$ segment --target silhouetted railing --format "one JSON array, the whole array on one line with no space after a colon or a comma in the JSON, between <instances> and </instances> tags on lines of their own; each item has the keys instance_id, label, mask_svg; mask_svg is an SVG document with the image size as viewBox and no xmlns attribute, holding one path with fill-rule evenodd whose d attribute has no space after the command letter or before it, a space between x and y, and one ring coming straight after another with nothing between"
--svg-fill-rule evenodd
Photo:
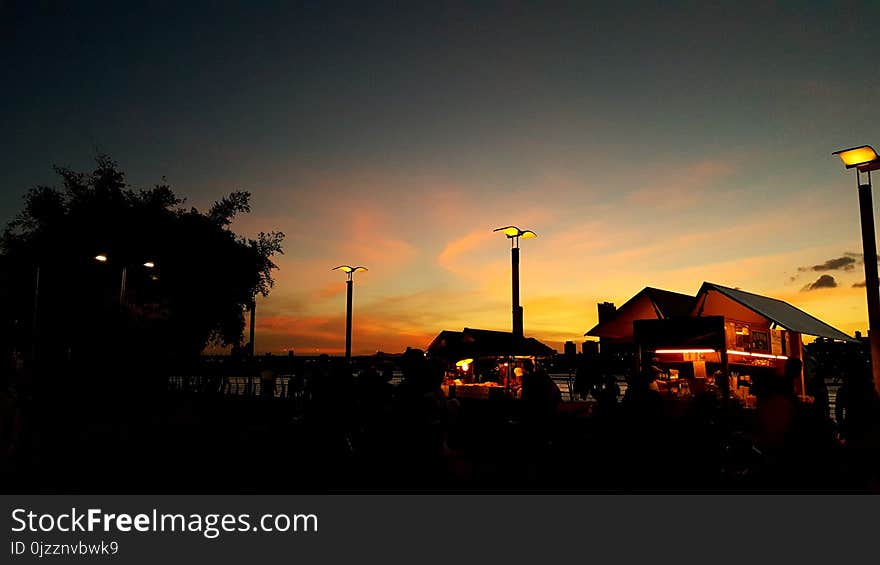
<instances>
[{"instance_id":1,"label":"silhouetted railing","mask_svg":"<svg viewBox=\"0 0 880 565\"><path fill-rule=\"evenodd\" d=\"M306 387L303 379L292 374L275 376L272 385L272 390L264 392L264 383L270 382L258 376L226 376L180 375L169 377L168 386L169 391L208 394L222 396L264 398L280 399L291 401L295 411L301 411L306 401ZM552 373L551 377L559 388L563 401L572 401L579 400L579 396L573 392L574 380L573 376L567 373ZM835 403L839 384L827 379L829 394L829 408L831 417L834 418ZM618 401L622 400L627 388L627 382L620 376L617 380L619 391ZM394 386L399 385L403 377L397 371L390 383Z\"/></svg>"},{"instance_id":2,"label":"silhouetted railing","mask_svg":"<svg viewBox=\"0 0 880 565\"><path fill-rule=\"evenodd\" d=\"M271 379L271 390L265 388L270 379L263 379L258 376L214 376L192 375L177 375L169 377L168 390L175 392L184 392L245 397L261 397L294 400L299 406L304 400L305 388L303 380L294 375L279 375Z\"/></svg>"}]
</instances>

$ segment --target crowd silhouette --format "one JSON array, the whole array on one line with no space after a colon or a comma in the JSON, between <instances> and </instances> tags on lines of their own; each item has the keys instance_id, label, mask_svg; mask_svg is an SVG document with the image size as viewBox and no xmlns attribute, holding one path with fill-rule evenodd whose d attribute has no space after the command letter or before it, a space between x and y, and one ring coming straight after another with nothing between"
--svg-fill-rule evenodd
<instances>
[{"instance_id":1,"label":"crowd silhouette","mask_svg":"<svg viewBox=\"0 0 880 565\"><path fill-rule=\"evenodd\" d=\"M820 394L810 403L795 394L794 379L801 372L800 359L789 359L784 378L756 379L752 387L758 401L753 411L724 400L713 386L697 392L687 403L672 402L657 390L653 366L628 377L622 399L617 378L585 358L576 371L575 399L566 401L544 367L526 364L519 397L457 398L442 389L446 365L412 348L396 359L360 359L353 368L334 357L245 359L239 369L261 384L257 395L225 394L224 377L207 375L185 387L158 386L144 373L136 379L114 379L111 370L93 370L87 382L45 374L36 379L11 363L3 373L2 401L3 477L8 489L71 490L291 491L460 490L629 492L652 491L864 491L877 489L880 400L874 392L869 372L848 375L839 388L833 417Z\"/></svg>"}]
</instances>

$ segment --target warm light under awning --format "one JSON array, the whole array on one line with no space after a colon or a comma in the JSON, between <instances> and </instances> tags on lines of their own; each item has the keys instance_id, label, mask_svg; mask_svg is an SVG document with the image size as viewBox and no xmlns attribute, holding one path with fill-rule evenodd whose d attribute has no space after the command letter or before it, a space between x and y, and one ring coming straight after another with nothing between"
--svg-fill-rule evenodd
<instances>
[{"instance_id":1,"label":"warm light under awning","mask_svg":"<svg viewBox=\"0 0 880 565\"><path fill-rule=\"evenodd\" d=\"M654 352L660 354L675 354L698 353L716 353L716 350L707 348L698 348L694 349L659 349Z\"/></svg>"},{"instance_id":2,"label":"warm light under awning","mask_svg":"<svg viewBox=\"0 0 880 565\"><path fill-rule=\"evenodd\" d=\"M788 359L788 356L757 353L743 352L745 351L728 350L728 355L743 356L747 356L760 358L773 359L778 359L783 360Z\"/></svg>"}]
</instances>

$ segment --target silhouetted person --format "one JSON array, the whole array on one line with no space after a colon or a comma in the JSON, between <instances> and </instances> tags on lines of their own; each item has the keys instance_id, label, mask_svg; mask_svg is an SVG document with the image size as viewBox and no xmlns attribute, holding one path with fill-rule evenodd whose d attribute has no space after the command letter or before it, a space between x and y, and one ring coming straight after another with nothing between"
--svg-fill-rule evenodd
<instances>
[{"instance_id":1,"label":"silhouetted person","mask_svg":"<svg viewBox=\"0 0 880 565\"><path fill-rule=\"evenodd\" d=\"M808 396L812 396L814 409L824 418L830 418L829 399L829 395L827 385L824 378L819 371L815 359L808 355L805 355L804 372L805 392Z\"/></svg>"},{"instance_id":2,"label":"silhouetted person","mask_svg":"<svg viewBox=\"0 0 880 565\"><path fill-rule=\"evenodd\" d=\"M835 408L835 417L840 428L841 434L846 441L861 441L871 429L876 416L874 410L878 402L877 395L872 382L870 372L856 369L843 376L843 381L837 392Z\"/></svg>"},{"instance_id":3,"label":"silhouetted person","mask_svg":"<svg viewBox=\"0 0 880 565\"><path fill-rule=\"evenodd\" d=\"M14 460L19 451L21 438L23 414L23 400L21 392L14 382L18 380L14 360L12 367L7 371L0 372L0 473L5 473L11 471Z\"/></svg>"},{"instance_id":4,"label":"silhouetted person","mask_svg":"<svg viewBox=\"0 0 880 565\"><path fill-rule=\"evenodd\" d=\"M803 365L801 360L794 357L787 359L782 377L768 375L758 392L756 416L758 426L756 442L764 457L762 471L762 486L770 488L804 488L813 489L827 487L832 484L836 473L834 457L835 442L833 425L813 405L800 401L795 392L795 384L800 378Z\"/></svg>"},{"instance_id":5,"label":"silhouetted person","mask_svg":"<svg viewBox=\"0 0 880 565\"><path fill-rule=\"evenodd\" d=\"M627 486L657 486L650 482L661 479L660 473L664 444L668 439L664 423L664 402L655 382L657 373L651 365L638 373L632 375L621 405L620 414L621 418L616 447L618 453L615 457L619 475Z\"/></svg>"},{"instance_id":6,"label":"silhouetted person","mask_svg":"<svg viewBox=\"0 0 880 565\"><path fill-rule=\"evenodd\" d=\"M617 400L620 394L620 388L614 376L609 374L604 374L601 378L598 388L594 393L597 402L596 409L596 414L599 418L609 416L615 411L617 405Z\"/></svg>"},{"instance_id":7,"label":"silhouetted person","mask_svg":"<svg viewBox=\"0 0 880 565\"><path fill-rule=\"evenodd\" d=\"M306 438L312 457L306 459L306 464L317 465L312 470L316 475L316 479L325 484L338 479L338 474L346 468L345 459L351 455L351 427L354 409L353 404L352 379L349 367L344 363L332 363L322 356L312 368L308 378L308 399L305 409Z\"/></svg>"},{"instance_id":8,"label":"silhouetted person","mask_svg":"<svg viewBox=\"0 0 880 565\"><path fill-rule=\"evenodd\" d=\"M533 372L525 374L523 378L522 399L525 414L533 424L540 428L545 429L552 423L556 416L561 398L561 394L557 385L543 369L539 369Z\"/></svg>"},{"instance_id":9,"label":"silhouetted person","mask_svg":"<svg viewBox=\"0 0 880 565\"><path fill-rule=\"evenodd\" d=\"M797 406L797 400L794 387L795 380L799 378L802 366L801 360L790 356L786 361L783 375L779 377L770 376L764 379L762 386L757 390L756 413L758 428L758 440L760 447L769 452L778 451L784 447L786 436L793 423Z\"/></svg>"},{"instance_id":10,"label":"silhouetted person","mask_svg":"<svg viewBox=\"0 0 880 565\"><path fill-rule=\"evenodd\" d=\"M446 412L446 399L440 387L443 381L444 371L438 364L428 361L420 350L408 349L401 360L404 380L397 388L394 404L394 417L397 430L397 444L394 455L398 470L409 471L404 478L423 486L437 479L442 466Z\"/></svg>"},{"instance_id":11,"label":"silhouetted person","mask_svg":"<svg viewBox=\"0 0 880 565\"><path fill-rule=\"evenodd\" d=\"M880 432L880 400L874 388L870 371L865 369L844 376L844 381L838 391L837 408L842 419L840 423L841 434L843 438L847 464L847 472L854 488L863 488L868 485L873 489L880 488Z\"/></svg>"},{"instance_id":12,"label":"silhouetted person","mask_svg":"<svg viewBox=\"0 0 880 565\"><path fill-rule=\"evenodd\" d=\"M270 398L274 397L275 387L275 380L276 378L274 370L269 367L265 367L260 371L261 389L261 397Z\"/></svg>"},{"instance_id":13,"label":"silhouetted person","mask_svg":"<svg viewBox=\"0 0 880 565\"><path fill-rule=\"evenodd\" d=\"M392 366L386 366L382 372L383 382L390 384L394 377L394 371Z\"/></svg>"},{"instance_id":14,"label":"silhouetted person","mask_svg":"<svg viewBox=\"0 0 880 565\"><path fill-rule=\"evenodd\" d=\"M380 374L374 367L370 366L361 371L357 378L357 391L359 399L368 399L375 398L384 399L390 397L392 390L387 374Z\"/></svg>"},{"instance_id":15,"label":"silhouetted person","mask_svg":"<svg viewBox=\"0 0 880 565\"><path fill-rule=\"evenodd\" d=\"M632 376L629 383L622 402L630 419L648 422L661 418L663 411L663 401L655 382L660 370L655 366L651 365L640 373Z\"/></svg>"},{"instance_id":16,"label":"silhouetted person","mask_svg":"<svg viewBox=\"0 0 880 565\"><path fill-rule=\"evenodd\" d=\"M597 391L602 381L602 373L598 358L594 356L585 356L578 365L575 376L575 391L582 400L585 400L589 394L593 394L595 399Z\"/></svg>"},{"instance_id":17,"label":"silhouetted person","mask_svg":"<svg viewBox=\"0 0 880 565\"><path fill-rule=\"evenodd\" d=\"M358 422L359 426L361 449L375 451L377 441L381 441L381 436L387 434L387 427L392 405L393 388L389 382L392 373L387 372L381 376L373 367L368 367L359 374L356 385Z\"/></svg>"},{"instance_id":18,"label":"silhouetted person","mask_svg":"<svg viewBox=\"0 0 880 565\"><path fill-rule=\"evenodd\" d=\"M537 479L541 471L548 463L547 455L555 436L558 410L561 399L561 394L557 385L542 368L524 373L521 398L522 421L525 442L523 455L527 464L527 472L532 480Z\"/></svg>"}]
</instances>

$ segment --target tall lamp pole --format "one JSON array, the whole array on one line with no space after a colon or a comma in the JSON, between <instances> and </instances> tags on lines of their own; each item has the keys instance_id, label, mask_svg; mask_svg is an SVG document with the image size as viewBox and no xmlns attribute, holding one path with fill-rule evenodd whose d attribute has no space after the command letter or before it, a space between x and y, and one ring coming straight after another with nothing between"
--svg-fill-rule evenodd
<instances>
[{"instance_id":1,"label":"tall lamp pole","mask_svg":"<svg viewBox=\"0 0 880 565\"><path fill-rule=\"evenodd\" d=\"M127 291L127 270L128 264L123 263L121 270L121 275L119 295L118 299L120 308L121 307L125 306L125 299ZM93 259L100 263L108 263L108 255L102 253L95 256ZM151 269L155 268L155 263L152 261L147 261L141 264L145 269Z\"/></svg>"},{"instance_id":2,"label":"tall lamp pole","mask_svg":"<svg viewBox=\"0 0 880 565\"><path fill-rule=\"evenodd\" d=\"M880 394L880 282L878 278L877 252L872 199L871 171L880 169L880 158L871 146L865 145L833 152L842 160L847 169L855 168L859 196L860 214L868 311L870 348L872 373L875 390ZM863 183L863 172L866 176Z\"/></svg>"},{"instance_id":3,"label":"tall lamp pole","mask_svg":"<svg viewBox=\"0 0 880 565\"><path fill-rule=\"evenodd\" d=\"M506 226L492 231L504 233L511 242L512 289L512 332L515 339L522 339L524 335L523 322L523 310L520 304L519 273L519 239L529 239L537 237L536 232L529 230L521 230L515 226Z\"/></svg>"},{"instance_id":4,"label":"tall lamp pole","mask_svg":"<svg viewBox=\"0 0 880 565\"><path fill-rule=\"evenodd\" d=\"M31 346L29 363L34 364L36 359L37 351L38 332L39 324L39 303L40 281L40 265L36 265L33 303L33 312L31 328Z\"/></svg>"},{"instance_id":5,"label":"tall lamp pole","mask_svg":"<svg viewBox=\"0 0 880 565\"><path fill-rule=\"evenodd\" d=\"M249 337L250 349L250 356L251 358L255 357L255 320L256 298L256 293L254 293L251 300L250 309Z\"/></svg>"},{"instance_id":6,"label":"tall lamp pole","mask_svg":"<svg viewBox=\"0 0 880 565\"><path fill-rule=\"evenodd\" d=\"M353 273L360 271L367 271L367 268L360 266L354 267L346 265L341 265L331 270L341 270L347 274L347 278L346 283L347 287L346 310L346 334L345 357L346 365L350 364L351 358L351 343L352 321L352 308L353 286Z\"/></svg>"}]
</instances>

